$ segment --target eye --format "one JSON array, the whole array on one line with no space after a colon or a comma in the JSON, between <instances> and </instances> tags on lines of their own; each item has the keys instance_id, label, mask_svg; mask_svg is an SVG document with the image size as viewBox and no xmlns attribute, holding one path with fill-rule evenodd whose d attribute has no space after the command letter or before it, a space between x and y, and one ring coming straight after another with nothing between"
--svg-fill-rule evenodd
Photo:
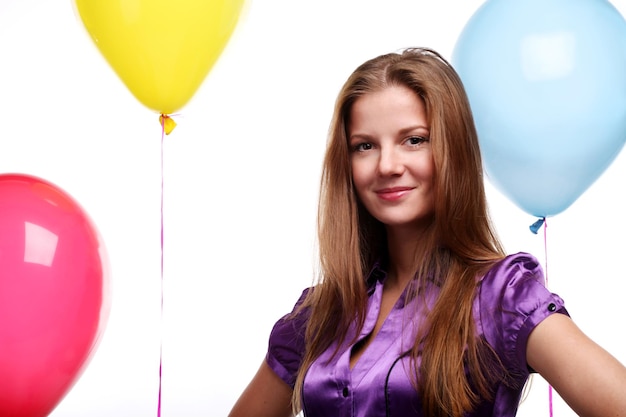
<instances>
[{"instance_id":1,"label":"eye","mask_svg":"<svg viewBox=\"0 0 626 417\"><path fill-rule=\"evenodd\" d=\"M353 146L353 148L352 148L354 152L361 152L365 151L370 150L374 147L373 146L372 144L367 142L362 142L364 143L359 143Z\"/></svg>"},{"instance_id":2,"label":"eye","mask_svg":"<svg viewBox=\"0 0 626 417\"><path fill-rule=\"evenodd\" d=\"M421 144L429 141L429 138L421 136L412 136L408 138L407 138L406 142L410 145L419 145Z\"/></svg>"}]
</instances>

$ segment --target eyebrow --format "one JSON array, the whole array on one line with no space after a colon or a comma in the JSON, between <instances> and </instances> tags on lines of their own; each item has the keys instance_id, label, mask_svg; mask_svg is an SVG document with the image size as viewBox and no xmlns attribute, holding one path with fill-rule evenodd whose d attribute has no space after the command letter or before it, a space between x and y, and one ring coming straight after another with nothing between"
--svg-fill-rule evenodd
<instances>
[{"instance_id":1,"label":"eyebrow","mask_svg":"<svg viewBox=\"0 0 626 417\"><path fill-rule=\"evenodd\" d=\"M416 125L414 126L408 127L400 130L399 133L402 134L406 134L413 131L420 130L424 130L429 133L430 133L430 129L426 126L420 125Z\"/></svg>"}]
</instances>

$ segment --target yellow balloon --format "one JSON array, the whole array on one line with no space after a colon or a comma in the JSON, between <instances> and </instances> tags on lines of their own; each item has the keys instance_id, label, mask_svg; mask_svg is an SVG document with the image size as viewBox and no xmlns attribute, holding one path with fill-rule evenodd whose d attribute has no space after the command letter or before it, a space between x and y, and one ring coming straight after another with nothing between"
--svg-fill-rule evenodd
<instances>
[{"instance_id":1,"label":"yellow balloon","mask_svg":"<svg viewBox=\"0 0 626 417\"><path fill-rule=\"evenodd\" d=\"M145 106L162 114L170 114L182 108L191 99L218 59L236 27L246 0L73 0L76 11L97 47L114 70L134 96Z\"/></svg>"}]
</instances>

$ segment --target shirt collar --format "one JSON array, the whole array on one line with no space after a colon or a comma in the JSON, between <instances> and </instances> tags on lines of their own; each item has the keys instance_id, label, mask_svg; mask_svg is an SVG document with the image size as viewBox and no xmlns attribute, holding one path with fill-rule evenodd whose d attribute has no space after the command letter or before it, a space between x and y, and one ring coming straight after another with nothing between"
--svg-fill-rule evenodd
<instances>
[{"instance_id":1,"label":"shirt collar","mask_svg":"<svg viewBox=\"0 0 626 417\"><path fill-rule=\"evenodd\" d=\"M368 290L368 295L372 295L374 291L377 282L383 283L387 276L387 272L383 268L380 261L376 261L370 270L366 282Z\"/></svg>"}]
</instances>

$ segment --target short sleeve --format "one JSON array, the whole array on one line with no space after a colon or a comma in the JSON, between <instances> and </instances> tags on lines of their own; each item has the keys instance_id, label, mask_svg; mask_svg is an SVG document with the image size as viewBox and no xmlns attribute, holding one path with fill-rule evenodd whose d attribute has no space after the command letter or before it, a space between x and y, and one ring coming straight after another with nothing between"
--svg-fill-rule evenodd
<instances>
[{"instance_id":1,"label":"short sleeve","mask_svg":"<svg viewBox=\"0 0 626 417\"><path fill-rule=\"evenodd\" d=\"M292 312L284 316L276 322L270 334L268 349L266 356L266 362L275 373L285 382L293 388L297 374L301 364L305 348L305 330L309 314L307 309L303 309L296 314L295 313L298 308L302 303L308 293L309 289L305 289L294 307Z\"/></svg>"},{"instance_id":2,"label":"short sleeve","mask_svg":"<svg viewBox=\"0 0 626 417\"><path fill-rule=\"evenodd\" d=\"M547 317L556 313L567 314L562 298L546 289L543 271L535 257L524 252L508 256L496 264L483 278L480 285L477 308L479 309L479 330L499 356L505 367L519 375L526 375L530 372L526 359L526 347L529 336L535 327Z\"/></svg>"}]
</instances>

